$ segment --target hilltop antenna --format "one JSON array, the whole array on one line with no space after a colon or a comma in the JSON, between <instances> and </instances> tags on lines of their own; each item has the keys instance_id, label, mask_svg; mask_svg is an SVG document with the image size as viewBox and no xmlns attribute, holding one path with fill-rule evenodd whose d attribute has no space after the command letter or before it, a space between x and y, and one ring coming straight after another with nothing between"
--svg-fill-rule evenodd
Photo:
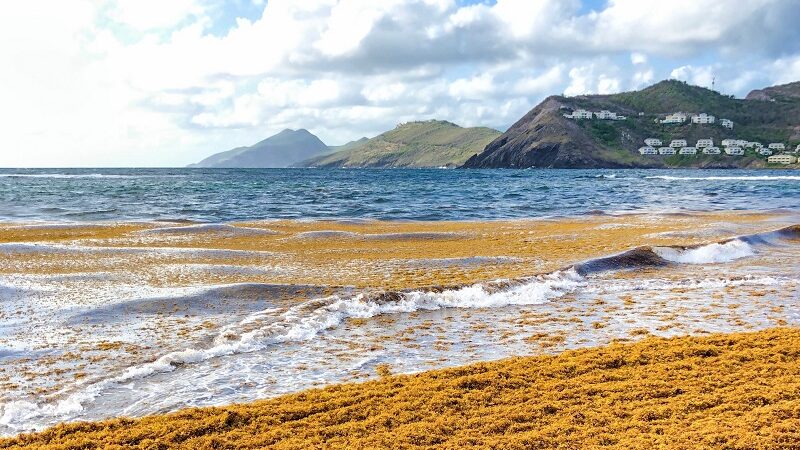
<instances>
[{"instance_id":1,"label":"hilltop antenna","mask_svg":"<svg viewBox=\"0 0 800 450\"><path fill-rule=\"evenodd\" d=\"M715 76L713 76L712 79L712 83L711 90L714 91L715 91Z\"/></svg>"}]
</instances>

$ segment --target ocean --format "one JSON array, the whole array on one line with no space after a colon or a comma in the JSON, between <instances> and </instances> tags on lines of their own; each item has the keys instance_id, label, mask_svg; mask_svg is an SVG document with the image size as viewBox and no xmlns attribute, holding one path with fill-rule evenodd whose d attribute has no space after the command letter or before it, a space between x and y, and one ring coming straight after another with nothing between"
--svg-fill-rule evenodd
<instances>
[{"instance_id":1,"label":"ocean","mask_svg":"<svg viewBox=\"0 0 800 450\"><path fill-rule=\"evenodd\" d=\"M485 220L576 215L599 212L648 211L705 211L751 209L766 210L800 208L800 176L791 171L703 170L471 170L373 169L360 170L278 169L1 169L0 174L0 219L15 221L187 220L209 222L280 219L304 219L455 220Z\"/></svg>"},{"instance_id":2,"label":"ocean","mask_svg":"<svg viewBox=\"0 0 800 450\"><path fill-rule=\"evenodd\" d=\"M652 336L694 335L800 325L800 177L790 171L616 170L402 170L4 169L0 171L0 435L12 435L64 422L155 414L190 407L252 401L334 383L371 379L386 368L393 373L411 373L521 355L544 354Z\"/></svg>"}]
</instances>

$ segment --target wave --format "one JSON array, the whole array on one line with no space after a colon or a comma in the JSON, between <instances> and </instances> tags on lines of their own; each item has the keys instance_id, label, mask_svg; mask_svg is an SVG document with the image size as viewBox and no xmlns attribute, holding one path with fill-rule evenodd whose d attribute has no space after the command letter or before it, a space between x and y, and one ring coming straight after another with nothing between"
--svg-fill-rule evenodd
<instances>
[{"instance_id":1,"label":"wave","mask_svg":"<svg viewBox=\"0 0 800 450\"><path fill-rule=\"evenodd\" d=\"M514 305L530 305L541 304L573 291L583 283L584 279L574 271L567 271L529 278L521 281L500 281L437 291L420 291L364 293L349 297L333 296L313 299L287 309L269 308L249 315L237 323L222 328L211 347L203 349L189 348L164 355L152 362L130 368L119 375L96 382L53 403L38 404L27 400L19 400L0 405L0 425L19 430L35 418L61 418L81 412L84 404L95 400L105 389L156 374L171 372L188 364L193 364L220 357L262 350L274 344L311 340L321 332L335 327L351 318L369 318L386 314L409 313L422 310L432 311L447 308L490 308Z\"/></svg>"},{"instance_id":2,"label":"wave","mask_svg":"<svg viewBox=\"0 0 800 450\"><path fill-rule=\"evenodd\" d=\"M717 176L695 177L686 177L674 176L661 175L657 176L646 176L645 179L657 179L671 181L800 181L800 176L769 176L765 175L749 176Z\"/></svg>"},{"instance_id":3,"label":"wave","mask_svg":"<svg viewBox=\"0 0 800 450\"><path fill-rule=\"evenodd\" d=\"M341 294L311 299L290 307L277 307L273 305L245 316L242 320L222 328L207 348L190 348L168 353L151 362L129 368L118 375L81 386L79 391L63 391L50 398L63 397L51 403L37 403L25 400L16 400L0 406L0 424L16 431L26 427L35 418L63 420L81 412L84 404L94 401L107 389L156 374L172 372L184 366L236 354L261 351L277 344L312 340L320 334L337 327L351 318L364 319L382 315L438 310L448 308L496 308L544 304L582 289L589 291L593 289L586 276L600 272L666 266L670 264L700 264L728 262L755 254L758 245L775 243L775 239L800 238L800 226L791 226L774 231L739 237L719 242L693 246L655 247L640 247L618 254L586 261L552 273L512 280L500 280L463 286L433 288L425 290L365 292L354 295ZM739 279L735 280L707 280L712 285L731 283L747 284L758 281L774 285L780 280ZM217 292L223 287L217 286L207 292ZM233 288L240 285L227 285Z\"/></svg>"}]
</instances>

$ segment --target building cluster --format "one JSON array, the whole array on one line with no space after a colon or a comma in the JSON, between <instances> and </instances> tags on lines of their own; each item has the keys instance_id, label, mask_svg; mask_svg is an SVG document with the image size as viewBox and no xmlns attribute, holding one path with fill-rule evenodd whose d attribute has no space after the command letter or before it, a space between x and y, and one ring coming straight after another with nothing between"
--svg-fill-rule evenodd
<instances>
[{"instance_id":1,"label":"building cluster","mask_svg":"<svg viewBox=\"0 0 800 450\"><path fill-rule=\"evenodd\" d=\"M681 112L677 112L667 115L663 120L656 120L660 123L665 124L682 124L689 121L694 124L715 124L717 121L715 116L705 113L695 114L690 116ZM722 118L719 122L721 126L727 129L733 129L734 125L732 120Z\"/></svg>"},{"instance_id":2,"label":"building cluster","mask_svg":"<svg viewBox=\"0 0 800 450\"><path fill-rule=\"evenodd\" d=\"M726 139L721 142L722 148L715 146L713 139L698 139L694 146L689 146L686 139L675 139L668 143L656 138L649 138L644 141L645 145L639 148L639 153L643 155L696 155L700 153L710 155L718 155L724 153L730 156L743 156L746 149L751 149L756 153L763 156L767 156L770 163L794 164L797 160L795 156L784 153L773 155L773 153L787 151L784 143L770 143L765 147L762 143L733 139ZM794 153L800 152L799 144Z\"/></svg>"},{"instance_id":3,"label":"building cluster","mask_svg":"<svg viewBox=\"0 0 800 450\"><path fill-rule=\"evenodd\" d=\"M572 119L592 119L594 118L602 120L625 120L626 116L622 115L618 115L617 113L606 110L602 110L598 112L594 112L582 109L576 109L571 113L567 113L563 114L564 117Z\"/></svg>"}]
</instances>

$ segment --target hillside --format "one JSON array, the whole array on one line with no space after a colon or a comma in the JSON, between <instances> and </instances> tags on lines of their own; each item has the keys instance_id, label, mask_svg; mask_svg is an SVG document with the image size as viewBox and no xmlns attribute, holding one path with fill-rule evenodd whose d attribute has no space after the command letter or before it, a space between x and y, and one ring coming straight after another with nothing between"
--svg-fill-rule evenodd
<instances>
[{"instance_id":1,"label":"hillside","mask_svg":"<svg viewBox=\"0 0 800 450\"><path fill-rule=\"evenodd\" d=\"M478 154L474 155L464 164L464 168L517 167L589 168L660 167L729 168L745 167L752 168L769 167L766 158L751 151L741 158L724 155L670 156L641 156L638 151L646 138L652 137L667 141L686 138L692 145L697 139L712 138L717 145L724 139L741 139L765 143L782 142L793 148L800 142L800 96L790 96L791 88L768 88L763 91L775 97L774 101L739 99L670 79L641 90L610 95L596 95L572 97L551 96L533 109ZM658 121L674 111L690 114L705 112L717 117L716 124L663 124ZM563 115L577 109L596 111L607 110L626 116L626 120L570 119ZM734 130L728 130L718 123L722 117L734 121Z\"/></svg>"},{"instance_id":2,"label":"hillside","mask_svg":"<svg viewBox=\"0 0 800 450\"><path fill-rule=\"evenodd\" d=\"M351 142L335 153L318 157L302 162L299 166L312 167L453 167L461 165L472 155L481 150L496 137L500 135L498 131L488 128L464 128L449 122L432 120L405 123L374 138Z\"/></svg>"},{"instance_id":3,"label":"hillside","mask_svg":"<svg viewBox=\"0 0 800 450\"><path fill-rule=\"evenodd\" d=\"M746 99L751 100L774 101L796 98L800 98L800 82L787 83L789 84L780 85L758 90L751 91L746 97Z\"/></svg>"},{"instance_id":4,"label":"hillside","mask_svg":"<svg viewBox=\"0 0 800 450\"><path fill-rule=\"evenodd\" d=\"M258 168L287 167L309 158L330 152L329 148L318 138L305 129L295 130L286 129L279 133L248 147L241 147L215 154L189 167L224 168Z\"/></svg>"}]
</instances>

